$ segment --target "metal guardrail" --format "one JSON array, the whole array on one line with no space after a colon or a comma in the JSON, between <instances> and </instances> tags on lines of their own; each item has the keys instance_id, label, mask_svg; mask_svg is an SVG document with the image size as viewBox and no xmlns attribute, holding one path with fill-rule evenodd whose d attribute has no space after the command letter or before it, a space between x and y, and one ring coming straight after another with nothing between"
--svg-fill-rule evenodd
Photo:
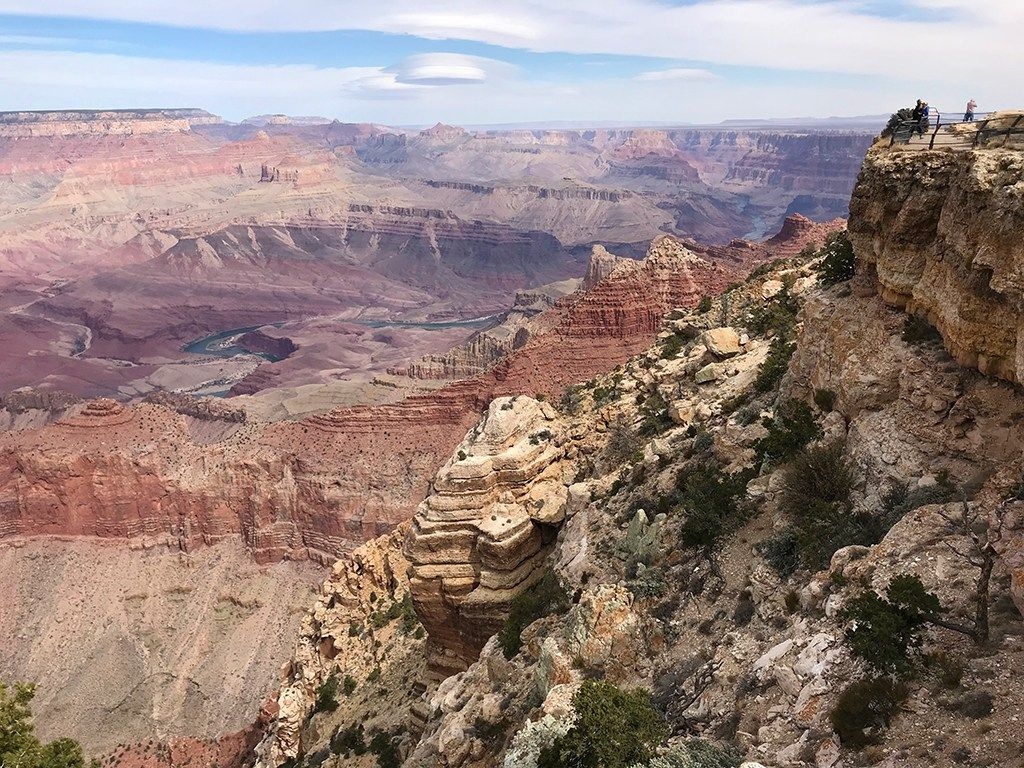
<instances>
[{"instance_id":1,"label":"metal guardrail","mask_svg":"<svg viewBox=\"0 0 1024 768\"><path fill-rule=\"evenodd\" d=\"M977 113L983 118L965 122L962 117L956 118L944 117L940 112L933 110L929 116L918 121L912 120L905 120L898 123L890 136L890 148L900 145L911 145L917 148L924 148L924 137L928 135L927 148L932 149L937 147L976 148L1002 135L1008 141L1011 136L1024 135L1024 114L1016 116L1010 124L993 126L994 113ZM974 131L964 130L956 131L952 130L955 126L974 126ZM918 143L913 141L915 134L923 140ZM1011 116L999 119L1000 123Z\"/></svg>"}]
</instances>

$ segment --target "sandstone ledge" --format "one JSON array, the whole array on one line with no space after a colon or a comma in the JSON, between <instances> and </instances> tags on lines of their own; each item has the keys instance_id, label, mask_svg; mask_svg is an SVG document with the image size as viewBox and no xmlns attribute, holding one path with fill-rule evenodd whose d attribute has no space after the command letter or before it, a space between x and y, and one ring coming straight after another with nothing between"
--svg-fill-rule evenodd
<instances>
[{"instance_id":1,"label":"sandstone ledge","mask_svg":"<svg viewBox=\"0 0 1024 768\"><path fill-rule=\"evenodd\" d=\"M565 424L552 407L528 397L494 399L480 424L459 447L454 457L439 471L431 493L419 507L406 540L405 552L411 564L410 585L416 610L428 633L428 665L434 674L442 677L465 668L476 659L488 638L501 628L512 600L543 577L557 525L564 519L567 491L562 469Z\"/></svg>"}]
</instances>

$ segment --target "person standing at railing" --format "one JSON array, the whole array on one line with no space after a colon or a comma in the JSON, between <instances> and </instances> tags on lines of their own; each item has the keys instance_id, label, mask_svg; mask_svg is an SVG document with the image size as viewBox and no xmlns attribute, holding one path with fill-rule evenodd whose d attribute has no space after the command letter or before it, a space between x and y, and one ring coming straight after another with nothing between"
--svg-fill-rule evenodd
<instances>
[{"instance_id":1,"label":"person standing at railing","mask_svg":"<svg viewBox=\"0 0 1024 768\"><path fill-rule=\"evenodd\" d=\"M921 137L929 127L930 123L930 114L931 110L930 105L926 102L922 102L921 117L918 124L918 133Z\"/></svg>"},{"instance_id":2,"label":"person standing at railing","mask_svg":"<svg viewBox=\"0 0 1024 768\"><path fill-rule=\"evenodd\" d=\"M911 128L911 136L915 130L922 134L921 122L924 114L925 103L919 98L911 113L911 119L914 124Z\"/></svg>"},{"instance_id":3,"label":"person standing at railing","mask_svg":"<svg viewBox=\"0 0 1024 768\"><path fill-rule=\"evenodd\" d=\"M964 118L964 122L974 122L974 112L978 105L973 98L967 103Z\"/></svg>"}]
</instances>

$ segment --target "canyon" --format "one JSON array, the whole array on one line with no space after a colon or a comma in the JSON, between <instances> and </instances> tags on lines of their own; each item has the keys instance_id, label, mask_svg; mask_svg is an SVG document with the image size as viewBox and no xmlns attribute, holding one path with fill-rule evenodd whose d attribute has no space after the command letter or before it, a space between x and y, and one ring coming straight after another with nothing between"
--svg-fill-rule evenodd
<instances>
[{"instance_id":1,"label":"canyon","mask_svg":"<svg viewBox=\"0 0 1024 768\"><path fill-rule=\"evenodd\" d=\"M853 196L847 243L769 263L696 308L667 314L656 342L554 402L524 394L496 399L445 461L412 521L339 560L308 613L278 697L278 713L256 751L258 766L355 764L367 737L406 766L537 768L591 719L621 726L612 713L587 711L595 679L624 691L639 688L670 732L640 765L811 766L977 764L1016 766L1024 748L1016 719L1024 704L1016 672L1023 660L1024 409L1013 354L1019 320L1020 148L983 144L970 151L907 152L881 143L869 152ZM913 659L910 674L882 666L874 647L857 646L854 633L875 621L850 612L865 604L912 603L893 588L907 578L928 592L942 616L897 645ZM314 706L332 676L347 683L334 708ZM598 252L587 279L617 273ZM887 646L900 631L885 623L876 640Z\"/></svg>"},{"instance_id":2,"label":"canyon","mask_svg":"<svg viewBox=\"0 0 1024 768\"><path fill-rule=\"evenodd\" d=\"M245 379L272 380L279 390L319 385L338 406L375 395L371 382L409 357L445 353L473 332L421 333L412 324L480 318L505 311L514 292L582 275L594 244L638 258L653 238L668 233L710 244L771 236L793 212L824 220L842 216L870 134L854 130L634 129L585 131L469 131L445 126L419 131L334 122L273 120L228 124L199 109L114 112L0 113L0 346L21 363L0 368L0 391L39 386L84 397L138 398L155 389L220 395ZM211 360L182 350L202 337L257 326L294 341L291 363L268 369L256 356ZM401 323L385 334L406 336L393 344L362 332L365 321ZM266 413L280 406L256 403Z\"/></svg>"},{"instance_id":3,"label":"canyon","mask_svg":"<svg viewBox=\"0 0 1024 768\"><path fill-rule=\"evenodd\" d=\"M410 567L417 585L441 583L434 600L413 597L430 650L407 659L431 684L470 665L517 591L535 582L553 548L562 502L538 505L539 490L522 497L519 462L552 463L538 433L564 434L550 425L519 431L538 418L562 425L555 411L565 391L606 375L656 343L667 316L681 316L769 265L814 251L838 228L869 136L855 131L712 129L470 132L444 125L421 131L314 121L260 120L232 126L198 109L118 112L0 113L0 591L12 596L0 624L5 643L0 678L38 680L37 724L45 737L72 735L108 763L185 765L193 759L247 761L277 712L306 714L308 686L262 708L297 637L313 632L303 611L330 564L333 579L351 592L344 609L357 617L374 588L353 584L365 568L380 574L392 595ZM396 552L407 533L427 530L466 542L462 568L472 570L477 546L490 554L478 612L458 607L468 582L433 573L432 543ZM504 504L513 533L446 516L444 508L479 481L482 504ZM484 414L490 414L492 444L485 450L464 438ZM417 512L447 486L453 495L432 519ZM509 476L491 485L485 468L508 461ZM529 568L514 560L524 540L532 548ZM387 555L373 554L380 537L392 541ZM360 647L353 658L377 658L377 649ZM470 459L453 461L462 442Z\"/></svg>"}]
</instances>

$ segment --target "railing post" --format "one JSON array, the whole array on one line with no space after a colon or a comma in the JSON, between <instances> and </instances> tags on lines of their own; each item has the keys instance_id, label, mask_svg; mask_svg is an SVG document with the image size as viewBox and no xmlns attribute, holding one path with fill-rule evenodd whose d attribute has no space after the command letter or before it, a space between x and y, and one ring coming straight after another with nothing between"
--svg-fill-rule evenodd
<instances>
[{"instance_id":1,"label":"railing post","mask_svg":"<svg viewBox=\"0 0 1024 768\"><path fill-rule=\"evenodd\" d=\"M934 149L935 139L938 133L941 123L941 114L936 112L936 125L933 133L931 137L929 145L929 149Z\"/></svg>"},{"instance_id":2,"label":"railing post","mask_svg":"<svg viewBox=\"0 0 1024 768\"><path fill-rule=\"evenodd\" d=\"M1013 123L1007 130L1006 135L1004 139L1004 149L1009 142L1011 136L1014 131L1017 127L1021 120L1024 119L1024 115L1018 115L1018 116Z\"/></svg>"}]
</instances>

